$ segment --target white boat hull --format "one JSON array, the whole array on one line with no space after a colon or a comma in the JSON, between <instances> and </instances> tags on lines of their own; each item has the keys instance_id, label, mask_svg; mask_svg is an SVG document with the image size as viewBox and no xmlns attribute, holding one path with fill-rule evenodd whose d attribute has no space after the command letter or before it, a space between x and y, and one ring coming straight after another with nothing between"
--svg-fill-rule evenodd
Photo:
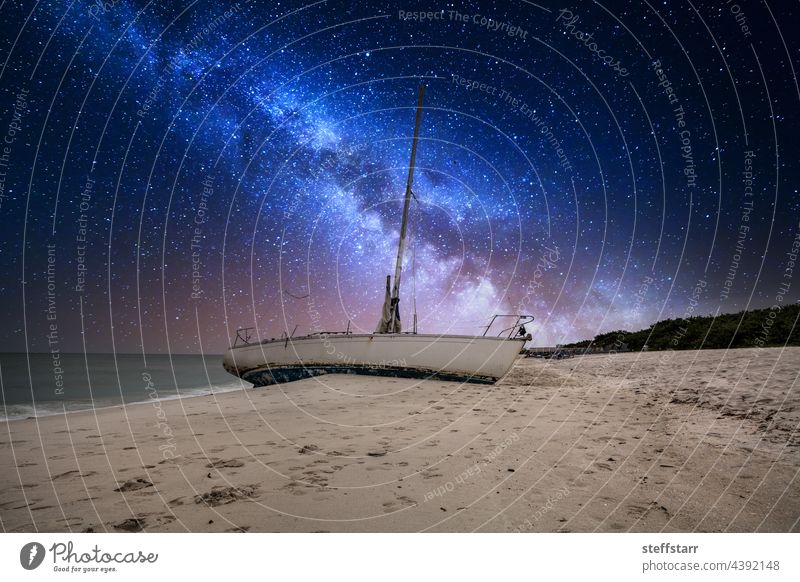
<instances>
[{"instance_id":1,"label":"white boat hull","mask_svg":"<svg viewBox=\"0 0 800 582\"><path fill-rule=\"evenodd\" d=\"M525 340L476 336L407 334L315 334L293 338L272 340L230 348L224 356L223 365L227 371L257 386L262 386L287 382L329 373L344 373L419 378L436 378L444 380L484 383L494 383L506 374L519 354Z\"/></svg>"}]
</instances>

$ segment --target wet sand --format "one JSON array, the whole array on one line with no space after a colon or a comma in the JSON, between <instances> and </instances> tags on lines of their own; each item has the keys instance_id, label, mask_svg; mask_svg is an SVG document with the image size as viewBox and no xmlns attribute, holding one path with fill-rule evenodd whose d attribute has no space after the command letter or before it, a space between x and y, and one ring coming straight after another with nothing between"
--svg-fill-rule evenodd
<instances>
[{"instance_id":1,"label":"wet sand","mask_svg":"<svg viewBox=\"0 0 800 582\"><path fill-rule=\"evenodd\" d=\"M0 424L0 517L3 531L547 531L580 532L603 531L800 531L800 389L800 347L583 356L559 361L521 359L504 380L494 386L335 375L279 386Z\"/></svg>"}]
</instances>

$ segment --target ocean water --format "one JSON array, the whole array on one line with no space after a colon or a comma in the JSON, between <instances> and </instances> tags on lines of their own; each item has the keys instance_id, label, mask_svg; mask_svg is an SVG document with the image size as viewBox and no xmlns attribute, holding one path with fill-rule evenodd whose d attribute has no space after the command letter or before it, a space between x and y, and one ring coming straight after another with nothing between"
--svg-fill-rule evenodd
<instances>
[{"instance_id":1,"label":"ocean water","mask_svg":"<svg viewBox=\"0 0 800 582\"><path fill-rule=\"evenodd\" d=\"M0 353L0 421L56 414L124 404L129 405L148 402L155 398L165 400L238 390L252 386L223 371L221 355L146 355L146 362L141 354L61 354L57 361L50 354Z\"/></svg>"}]
</instances>

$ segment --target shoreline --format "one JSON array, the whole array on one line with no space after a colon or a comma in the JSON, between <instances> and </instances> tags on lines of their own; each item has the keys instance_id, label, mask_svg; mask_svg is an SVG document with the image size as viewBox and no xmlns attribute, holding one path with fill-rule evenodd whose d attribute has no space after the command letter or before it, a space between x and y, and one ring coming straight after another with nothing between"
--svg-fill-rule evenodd
<instances>
[{"instance_id":1,"label":"shoreline","mask_svg":"<svg viewBox=\"0 0 800 582\"><path fill-rule=\"evenodd\" d=\"M227 388L222 388L223 385L214 385L218 388L216 391L212 388L197 388L188 390L203 390L195 394L172 394L154 399L140 400L129 402L113 404L105 404L100 406L69 410L46 412L39 414L11 418L0 416L0 424L28 420L32 420L67 414L74 414L85 413L117 408L121 409L127 406L141 405L150 403L154 400L158 400L164 402L168 401L210 396L218 394L251 389L252 385L243 385L249 383L240 379L235 379L230 382L231 386L238 383L243 384L239 386ZM26 403L15 403L10 405L5 404L4 409L15 406L32 406L32 404ZM60 402L55 400L46 402ZM72 401L73 404L79 401Z\"/></svg>"}]
</instances>

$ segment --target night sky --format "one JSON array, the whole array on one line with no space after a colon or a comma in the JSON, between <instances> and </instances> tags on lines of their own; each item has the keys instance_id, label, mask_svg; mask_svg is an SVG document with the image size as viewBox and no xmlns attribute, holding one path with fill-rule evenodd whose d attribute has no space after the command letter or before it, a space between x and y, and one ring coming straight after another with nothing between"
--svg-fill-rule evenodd
<instances>
[{"instance_id":1,"label":"night sky","mask_svg":"<svg viewBox=\"0 0 800 582\"><path fill-rule=\"evenodd\" d=\"M223 352L238 327L256 326L261 337L335 329L375 330L387 276L393 269L419 84L427 87L418 154L401 311L407 326L415 296L421 332L477 333L491 313L532 313L537 345L579 340L617 328L639 329L663 318L767 307L800 299L800 270L789 263L800 242L800 196L798 192L798 8L794 2L584 2L566 5L549 2L364 2L80 0L0 3L0 74L3 146L0 164L2 351Z\"/></svg>"}]
</instances>

